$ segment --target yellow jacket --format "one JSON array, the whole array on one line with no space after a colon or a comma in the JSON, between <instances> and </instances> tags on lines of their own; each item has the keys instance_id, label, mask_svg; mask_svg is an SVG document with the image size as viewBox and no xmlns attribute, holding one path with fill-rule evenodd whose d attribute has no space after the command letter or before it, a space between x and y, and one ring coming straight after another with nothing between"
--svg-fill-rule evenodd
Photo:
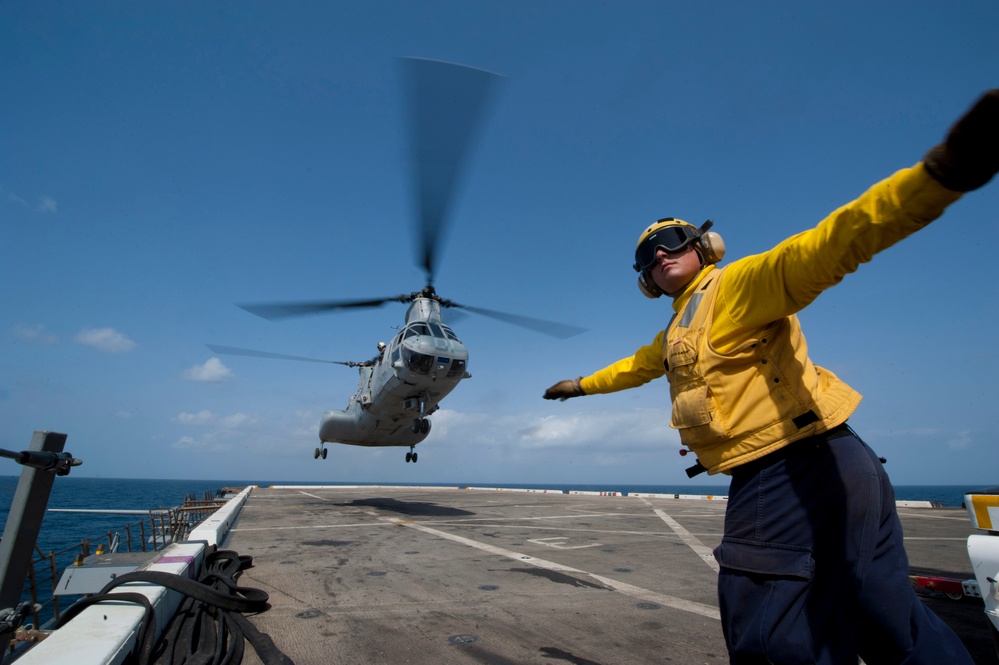
<instances>
[{"instance_id":1,"label":"yellow jacket","mask_svg":"<svg viewBox=\"0 0 999 665\"><path fill-rule=\"evenodd\" d=\"M704 349L709 349L716 357L710 372L759 374L759 367L746 361L747 350L777 328L786 331L779 339L793 348L771 350L785 359L775 371L788 371L796 357L805 361L795 371L816 374L800 377L815 404L831 403L830 389L836 393L836 408L818 415L818 420L792 432L778 424L801 416L799 403L760 409L739 401L767 398L756 391L735 396L720 406L710 388L704 394L711 402L675 404L671 427L690 422L690 411L721 410L722 429L707 437L689 427L679 427L682 442L696 452L709 473L717 473L754 459L799 439L819 433L844 422L858 404L861 397L831 373L809 363L804 337L800 334L794 314L809 305L822 291L836 284L875 254L929 224L962 194L945 189L930 176L921 163L877 183L856 200L836 210L814 228L791 237L767 252L739 259L721 271L713 265L706 266L684 292L674 298L673 311L680 313L709 276L719 277L711 287L713 304L707 317L709 332L698 349L700 370L704 370ZM581 386L586 394L608 393L638 386L664 375L664 330L634 354L582 379ZM738 431L729 429L731 415L742 409ZM722 378L707 377L723 394ZM741 377L745 386L754 383L748 376ZM675 399L677 387L670 385Z\"/></svg>"}]
</instances>

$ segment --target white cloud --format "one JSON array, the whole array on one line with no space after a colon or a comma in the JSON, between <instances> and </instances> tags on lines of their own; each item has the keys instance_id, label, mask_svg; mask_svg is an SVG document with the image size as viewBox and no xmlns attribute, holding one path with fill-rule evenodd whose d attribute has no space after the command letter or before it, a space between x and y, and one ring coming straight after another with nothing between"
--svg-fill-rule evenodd
<instances>
[{"instance_id":1,"label":"white cloud","mask_svg":"<svg viewBox=\"0 0 999 665\"><path fill-rule=\"evenodd\" d=\"M245 423L250 424L254 420L242 414L226 417L218 417L205 410L196 414L182 414L177 419L186 424L193 424L207 427L196 436L186 435L181 436L171 447L178 449L197 448L213 452L227 452L242 446L243 432L236 431L236 426ZM191 418L190 422L185 422L184 416Z\"/></svg>"},{"instance_id":2,"label":"white cloud","mask_svg":"<svg viewBox=\"0 0 999 665\"><path fill-rule=\"evenodd\" d=\"M667 426L668 408L571 408L553 417L550 408L499 414L442 409L431 416L433 427L429 438L417 448L421 456L419 468L404 464L404 448L373 448L328 444L331 460L313 461L313 452L318 444L319 404L310 410L286 405L265 414L253 411L221 412L205 408L174 414L171 447L178 456L195 450L210 460L212 455L231 456L237 451L235 464L254 469L247 478L265 477L269 480L309 479L316 480L413 480L413 473L442 482L486 482L503 478L525 482L610 482L633 477L629 482L662 482L665 475L681 476L690 459L678 456L679 436Z\"/></svg>"},{"instance_id":3,"label":"white cloud","mask_svg":"<svg viewBox=\"0 0 999 665\"><path fill-rule=\"evenodd\" d=\"M25 324L20 324L15 327L14 332L15 338L22 342L45 345L54 345L59 341L57 336L47 331L42 324L29 325Z\"/></svg>"},{"instance_id":4,"label":"white cloud","mask_svg":"<svg viewBox=\"0 0 999 665\"><path fill-rule=\"evenodd\" d=\"M25 199L13 193L0 188L0 192L2 192L5 200L9 202L18 204L22 206L27 207L28 203Z\"/></svg>"},{"instance_id":5,"label":"white cloud","mask_svg":"<svg viewBox=\"0 0 999 665\"><path fill-rule=\"evenodd\" d=\"M255 426L257 421L255 417L242 413L236 413L229 415L220 415L208 410L202 410L196 413L182 412L174 419L183 425L202 428L197 435L182 435L171 447L177 449L196 448L214 452L223 452L230 451L242 445L247 432L246 428Z\"/></svg>"},{"instance_id":6,"label":"white cloud","mask_svg":"<svg viewBox=\"0 0 999 665\"><path fill-rule=\"evenodd\" d=\"M58 209L58 204L54 197L47 195L43 195L38 198L38 204L35 208L36 212L47 213L56 213ZM13 203L21 206L25 208L31 208L30 203L24 198L6 190L0 187L0 193L7 202Z\"/></svg>"},{"instance_id":7,"label":"white cloud","mask_svg":"<svg viewBox=\"0 0 999 665\"><path fill-rule=\"evenodd\" d=\"M232 374L231 370L227 367L217 357L212 357L206 361L203 365L196 365L186 370L182 373L182 377L187 380L202 382L220 382L230 377Z\"/></svg>"},{"instance_id":8,"label":"white cloud","mask_svg":"<svg viewBox=\"0 0 999 665\"><path fill-rule=\"evenodd\" d=\"M200 445L198 441L192 437L188 436L183 436L176 442L171 447L180 449L196 447Z\"/></svg>"},{"instance_id":9,"label":"white cloud","mask_svg":"<svg viewBox=\"0 0 999 665\"><path fill-rule=\"evenodd\" d=\"M57 213L58 205L54 198L48 195L40 196L38 208L36 209L40 212L45 213Z\"/></svg>"},{"instance_id":10,"label":"white cloud","mask_svg":"<svg viewBox=\"0 0 999 665\"><path fill-rule=\"evenodd\" d=\"M493 444L523 451L535 451L543 449L593 448L611 451L637 451L660 450L667 447L679 449L679 435L668 427L667 415L662 409L635 409L623 411L587 411L556 415L537 416L526 414L493 416L488 414L459 412L443 409L432 417L433 436L451 441L465 441L471 444Z\"/></svg>"},{"instance_id":11,"label":"white cloud","mask_svg":"<svg viewBox=\"0 0 999 665\"><path fill-rule=\"evenodd\" d=\"M203 410L196 413L181 412L175 419L182 424L201 427L215 427L228 430L235 429L249 425L253 425L256 421L255 417L242 413L237 413L226 416L217 415L208 410Z\"/></svg>"},{"instance_id":12,"label":"white cloud","mask_svg":"<svg viewBox=\"0 0 999 665\"><path fill-rule=\"evenodd\" d=\"M211 424L216 418L213 413L207 410L203 410L197 413L190 413L182 412L177 417L178 422L189 425L202 426Z\"/></svg>"},{"instance_id":13,"label":"white cloud","mask_svg":"<svg viewBox=\"0 0 999 665\"><path fill-rule=\"evenodd\" d=\"M251 425L256 420L252 417L242 413L237 413L222 418L220 422L221 426L228 429L233 429L238 428L244 425Z\"/></svg>"},{"instance_id":14,"label":"white cloud","mask_svg":"<svg viewBox=\"0 0 999 665\"><path fill-rule=\"evenodd\" d=\"M123 334L111 328L104 328L96 329L84 328L72 340L77 343L95 347L109 353L125 353L131 351L137 344Z\"/></svg>"}]
</instances>

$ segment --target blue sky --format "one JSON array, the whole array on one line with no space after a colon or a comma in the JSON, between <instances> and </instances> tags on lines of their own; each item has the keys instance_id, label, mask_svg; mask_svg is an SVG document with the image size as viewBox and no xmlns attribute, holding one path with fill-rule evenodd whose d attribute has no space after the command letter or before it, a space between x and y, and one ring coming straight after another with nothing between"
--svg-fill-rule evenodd
<instances>
[{"instance_id":1,"label":"blue sky","mask_svg":"<svg viewBox=\"0 0 999 665\"><path fill-rule=\"evenodd\" d=\"M0 447L21 450L36 430L66 431L81 476L339 482L686 484L677 435L668 428L668 387L663 379L632 391L555 403L540 398L551 383L597 370L650 341L670 316L668 302L641 297L631 267L634 244L644 226L662 216L714 220L732 258L761 251L814 224L882 178L919 160L982 91L997 84L999 4L991 2L740 3L550 1L308 2L67 2L1 0L0 7L0 365ZM997 287L992 254L999 243L999 183L963 198L929 228L880 255L801 314L813 361L836 372L865 396L850 424L883 456L895 484L997 484ZM349 367L212 355L205 343L336 360L365 360L403 321L405 306L270 322L235 307L236 302L389 296L421 288L424 275L416 263L400 55L465 63L505 77L465 175L436 277L437 292L458 302L583 326L588 333L563 341L472 315L453 324L470 351L469 378L445 400L416 465L404 463L404 449L333 446L326 461L312 459L321 412L345 406L358 381Z\"/></svg>"}]
</instances>

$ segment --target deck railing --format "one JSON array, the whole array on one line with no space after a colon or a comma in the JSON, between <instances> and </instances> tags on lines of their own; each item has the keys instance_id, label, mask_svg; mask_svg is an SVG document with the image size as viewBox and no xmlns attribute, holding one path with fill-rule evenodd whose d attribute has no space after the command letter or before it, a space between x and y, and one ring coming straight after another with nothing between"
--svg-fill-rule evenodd
<instances>
[{"instance_id":1,"label":"deck railing","mask_svg":"<svg viewBox=\"0 0 999 665\"><path fill-rule=\"evenodd\" d=\"M225 499L206 491L203 498L199 499L193 495L185 496L181 506L159 510L150 510L148 515L139 521L91 538L86 538L67 548L45 552L35 546L37 555L29 569L22 598L31 601L35 608L31 618L35 627L41 627L51 619L58 620L60 616L60 597L56 594L60 571L72 565L82 565L89 556L117 552L154 552L164 548L167 544L184 540L193 528L226 503ZM31 632L31 627L25 626L27 632Z\"/></svg>"}]
</instances>

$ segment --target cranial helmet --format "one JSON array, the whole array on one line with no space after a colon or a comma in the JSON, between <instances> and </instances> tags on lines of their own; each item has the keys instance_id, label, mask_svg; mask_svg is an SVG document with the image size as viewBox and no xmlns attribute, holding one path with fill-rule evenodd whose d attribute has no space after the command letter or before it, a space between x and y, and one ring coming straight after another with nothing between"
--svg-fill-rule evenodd
<instances>
[{"instance_id":1,"label":"cranial helmet","mask_svg":"<svg viewBox=\"0 0 999 665\"><path fill-rule=\"evenodd\" d=\"M638 284L640 291L649 298L657 298L664 294L649 276L649 271L656 263L656 253L660 248L670 252L678 252L692 244L703 265L715 264L723 259L725 252L725 243L719 234L709 231L714 222L708 220L698 228L687 222L676 218L664 218L651 225L641 234L636 248L634 269L639 273Z\"/></svg>"}]
</instances>

